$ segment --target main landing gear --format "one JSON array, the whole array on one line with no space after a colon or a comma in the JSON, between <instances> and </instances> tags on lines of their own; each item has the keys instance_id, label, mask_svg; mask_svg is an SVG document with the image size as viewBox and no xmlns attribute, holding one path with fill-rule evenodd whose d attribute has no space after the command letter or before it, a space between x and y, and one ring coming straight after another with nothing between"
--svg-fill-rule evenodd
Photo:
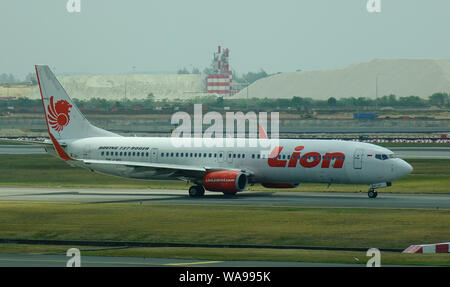
<instances>
[{"instance_id":1,"label":"main landing gear","mask_svg":"<svg viewBox=\"0 0 450 287\"><path fill-rule=\"evenodd\" d=\"M378 194L377 195L377 191L373 188L370 188L368 192L368 197L371 198L376 198Z\"/></svg>"},{"instance_id":2,"label":"main landing gear","mask_svg":"<svg viewBox=\"0 0 450 287\"><path fill-rule=\"evenodd\" d=\"M189 189L189 196L194 198L196 197L200 197L204 196L205 192L205 190L203 186L199 185L194 185L196 186L191 186ZM226 191L228 192L223 192L224 195L227 196L231 197L235 195L236 195L237 192Z\"/></svg>"},{"instance_id":3,"label":"main landing gear","mask_svg":"<svg viewBox=\"0 0 450 287\"><path fill-rule=\"evenodd\" d=\"M191 186L189 189L189 196L192 197L200 197L204 196L205 192L205 190L202 185L199 185L195 186Z\"/></svg>"}]
</instances>

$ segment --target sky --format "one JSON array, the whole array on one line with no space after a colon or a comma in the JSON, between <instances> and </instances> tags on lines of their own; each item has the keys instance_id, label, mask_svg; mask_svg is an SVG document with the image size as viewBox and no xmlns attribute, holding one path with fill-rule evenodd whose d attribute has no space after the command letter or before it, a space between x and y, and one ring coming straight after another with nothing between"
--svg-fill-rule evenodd
<instances>
[{"instance_id":1,"label":"sky","mask_svg":"<svg viewBox=\"0 0 450 287\"><path fill-rule=\"evenodd\" d=\"M305 70L331 69L380 58L450 58L449 16L450 0L381 0L381 13L369 13L366 6L368 0L228 0L224 1L210 0L80 0L80 12L69 13L66 7L68 0L0 0L0 73L10 73L22 77L34 70L34 64L47 64L58 74L120 74L132 72L175 72L179 69L197 67L202 70L209 65L218 45L230 48L230 67L239 73L263 69L269 73Z\"/></svg>"}]
</instances>

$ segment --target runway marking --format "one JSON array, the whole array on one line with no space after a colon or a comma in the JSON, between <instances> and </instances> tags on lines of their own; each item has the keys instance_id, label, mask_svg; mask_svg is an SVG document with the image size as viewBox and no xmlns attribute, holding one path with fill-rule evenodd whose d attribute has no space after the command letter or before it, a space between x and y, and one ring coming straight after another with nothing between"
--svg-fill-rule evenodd
<instances>
[{"instance_id":1,"label":"runway marking","mask_svg":"<svg viewBox=\"0 0 450 287\"><path fill-rule=\"evenodd\" d=\"M191 265L208 264L223 263L223 261L205 261L201 262L194 262L178 263L171 263L165 264L163 265L170 266L180 266Z\"/></svg>"}]
</instances>

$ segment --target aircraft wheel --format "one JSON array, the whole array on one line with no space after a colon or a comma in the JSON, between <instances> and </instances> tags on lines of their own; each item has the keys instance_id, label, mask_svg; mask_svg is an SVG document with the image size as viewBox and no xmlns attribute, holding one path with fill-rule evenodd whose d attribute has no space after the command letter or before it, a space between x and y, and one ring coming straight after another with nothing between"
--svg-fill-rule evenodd
<instances>
[{"instance_id":1,"label":"aircraft wheel","mask_svg":"<svg viewBox=\"0 0 450 287\"><path fill-rule=\"evenodd\" d=\"M201 186L191 186L189 189L189 196L192 197L200 197L204 195L205 193L205 191L203 187Z\"/></svg>"},{"instance_id":2,"label":"aircraft wheel","mask_svg":"<svg viewBox=\"0 0 450 287\"><path fill-rule=\"evenodd\" d=\"M376 190L374 189L369 189L368 193L368 197L371 198L376 198L377 196L378 195Z\"/></svg>"}]
</instances>

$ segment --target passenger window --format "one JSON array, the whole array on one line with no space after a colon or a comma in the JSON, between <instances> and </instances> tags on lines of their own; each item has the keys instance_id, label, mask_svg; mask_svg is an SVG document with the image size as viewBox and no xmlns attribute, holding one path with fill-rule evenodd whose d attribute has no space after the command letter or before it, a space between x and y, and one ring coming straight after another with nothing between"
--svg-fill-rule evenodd
<instances>
[{"instance_id":1,"label":"passenger window","mask_svg":"<svg viewBox=\"0 0 450 287\"><path fill-rule=\"evenodd\" d=\"M245 158L245 154L242 154L242 158Z\"/></svg>"},{"instance_id":2,"label":"passenger window","mask_svg":"<svg viewBox=\"0 0 450 287\"><path fill-rule=\"evenodd\" d=\"M389 157L385 154L383 154L382 157L383 160L387 160L388 158Z\"/></svg>"}]
</instances>

